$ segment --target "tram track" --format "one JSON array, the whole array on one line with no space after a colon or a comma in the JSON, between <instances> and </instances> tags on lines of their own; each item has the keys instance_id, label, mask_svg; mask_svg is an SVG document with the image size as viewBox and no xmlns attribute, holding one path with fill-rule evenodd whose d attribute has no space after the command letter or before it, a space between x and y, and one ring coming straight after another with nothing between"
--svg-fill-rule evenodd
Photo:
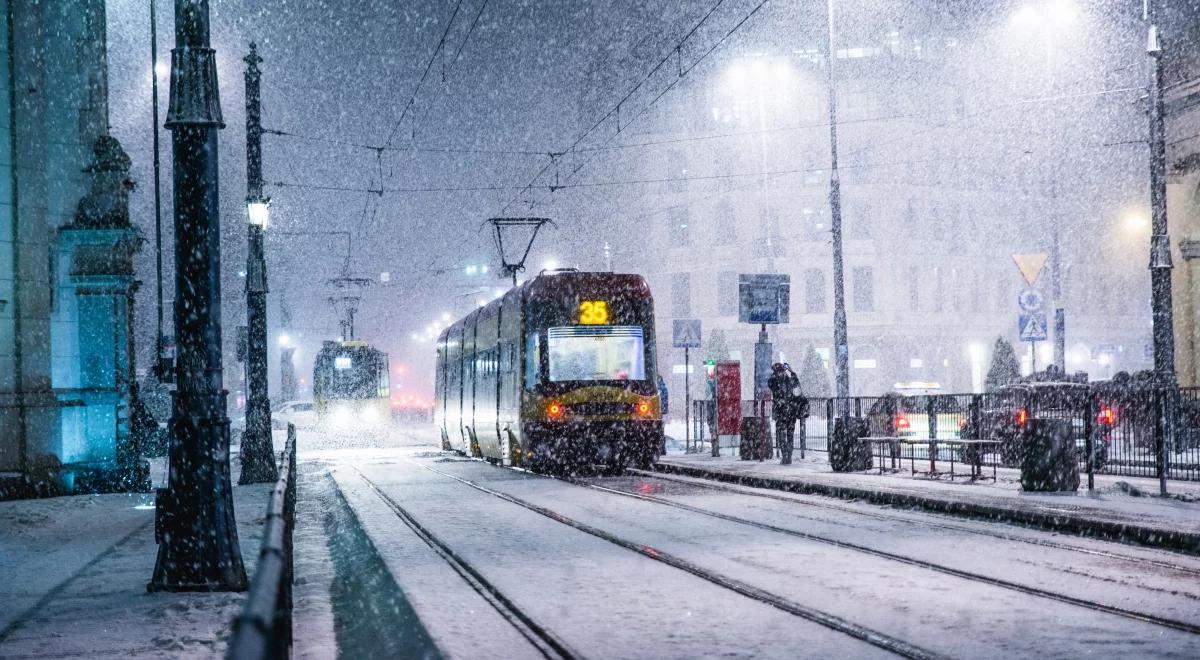
<instances>
[{"instance_id":1,"label":"tram track","mask_svg":"<svg viewBox=\"0 0 1200 660\"><path fill-rule=\"evenodd\" d=\"M821 535L739 517L641 493L633 493L596 484L572 479L563 479L569 483L607 493L654 503L685 511L755 528L822 543L980 583L989 585L1129 619L1193 634L1200 635L1200 625L1185 622L1109 605L952 567L942 565L911 557Z\"/></svg>"},{"instance_id":2,"label":"tram track","mask_svg":"<svg viewBox=\"0 0 1200 660\"><path fill-rule=\"evenodd\" d=\"M511 625L539 651L543 657L569 659L583 656L518 607L487 579L470 563L424 526L408 511L357 468L353 468L371 491L422 541L427 545L444 561L505 620Z\"/></svg>"},{"instance_id":3,"label":"tram track","mask_svg":"<svg viewBox=\"0 0 1200 660\"><path fill-rule=\"evenodd\" d=\"M708 570L695 563L650 546L634 542L518 497L491 488L466 478L443 471L420 462L413 462L424 469L467 486L643 556L696 576L710 583L801 618L831 629L902 657L918 660L941 658L940 654L787 598L775 594L728 576ZM388 502L386 495L376 490Z\"/></svg>"},{"instance_id":4,"label":"tram track","mask_svg":"<svg viewBox=\"0 0 1200 660\"><path fill-rule=\"evenodd\" d=\"M1070 544L995 532L947 522L934 522L878 512L865 511L851 507L822 502L813 502L746 487L741 488L694 478L683 478L656 472L633 469L629 469L626 474L704 488L712 490L786 502L796 505L823 509L885 521L917 525L938 529L945 529L1009 541L1050 548L1171 570L1200 577L1200 569L1165 561L1082 547Z\"/></svg>"}]
</instances>

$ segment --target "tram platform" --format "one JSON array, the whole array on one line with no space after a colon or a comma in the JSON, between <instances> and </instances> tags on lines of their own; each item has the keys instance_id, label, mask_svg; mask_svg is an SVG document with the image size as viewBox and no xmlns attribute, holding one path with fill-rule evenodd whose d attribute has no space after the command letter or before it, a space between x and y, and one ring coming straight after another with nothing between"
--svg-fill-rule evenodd
<instances>
[{"instance_id":1,"label":"tram platform","mask_svg":"<svg viewBox=\"0 0 1200 660\"><path fill-rule=\"evenodd\" d=\"M158 549L154 539L154 495L150 493L69 496L0 502L0 575L21 577L0 583L0 658L161 657L223 657L234 617L243 605L245 593L147 593L146 586L151 577ZM258 556L271 484L235 485L233 492L240 547L248 575L252 575ZM161 486L166 471L162 458L152 463L152 479Z\"/></svg>"},{"instance_id":2,"label":"tram platform","mask_svg":"<svg viewBox=\"0 0 1200 660\"><path fill-rule=\"evenodd\" d=\"M880 474L878 470L846 473L833 472L824 453L811 451L802 461L796 453L793 464L784 466L775 461L743 461L725 451L725 456L671 452L661 458L657 467L662 472L776 490L819 495L1038 528L1200 555L1200 482L1170 481L1168 497L1160 497L1158 482L1152 479L1097 475L1093 492L1083 486L1076 493L1031 493L1020 490L1019 471L1000 469L997 480L969 481L960 474L957 480L912 475L907 471Z\"/></svg>"}]
</instances>

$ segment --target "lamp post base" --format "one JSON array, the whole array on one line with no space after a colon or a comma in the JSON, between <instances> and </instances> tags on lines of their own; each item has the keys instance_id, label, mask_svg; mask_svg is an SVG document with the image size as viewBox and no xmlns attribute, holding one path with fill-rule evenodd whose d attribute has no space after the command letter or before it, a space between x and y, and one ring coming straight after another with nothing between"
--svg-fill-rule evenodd
<instances>
[{"instance_id":1,"label":"lamp post base","mask_svg":"<svg viewBox=\"0 0 1200 660\"><path fill-rule=\"evenodd\" d=\"M229 421L223 414L225 394L175 394L175 413L171 422L172 445L171 449L169 486L157 491L155 534L159 547L152 579L147 586L148 591L244 591L248 584L239 545L232 495L229 458ZM185 415L180 411L202 411L207 414Z\"/></svg>"}]
</instances>

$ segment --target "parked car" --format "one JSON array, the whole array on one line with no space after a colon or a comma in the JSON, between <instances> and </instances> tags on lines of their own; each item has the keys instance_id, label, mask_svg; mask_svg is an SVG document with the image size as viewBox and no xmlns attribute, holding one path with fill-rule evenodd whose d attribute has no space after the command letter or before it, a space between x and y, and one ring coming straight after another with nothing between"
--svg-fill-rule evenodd
<instances>
[{"instance_id":1,"label":"parked car","mask_svg":"<svg viewBox=\"0 0 1200 660\"><path fill-rule=\"evenodd\" d=\"M272 413L272 428L279 429L285 429L290 422L298 428L314 428L317 423L317 416L313 401L291 401L279 405Z\"/></svg>"},{"instance_id":2,"label":"parked car","mask_svg":"<svg viewBox=\"0 0 1200 660\"><path fill-rule=\"evenodd\" d=\"M1031 382L1004 386L983 396L979 418L982 428L974 429L972 421L973 411L968 412L965 432L968 436L1000 440L1000 462L1007 467L1020 466L1023 447L1023 435L1031 421L1042 419L1069 420L1080 461L1086 461L1088 415L1094 415L1091 424L1093 468L1100 471L1107 464L1113 428L1117 423L1118 414L1115 407L1107 403L1103 394L1094 394L1092 387L1085 383L1071 382Z\"/></svg>"}]
</instances>

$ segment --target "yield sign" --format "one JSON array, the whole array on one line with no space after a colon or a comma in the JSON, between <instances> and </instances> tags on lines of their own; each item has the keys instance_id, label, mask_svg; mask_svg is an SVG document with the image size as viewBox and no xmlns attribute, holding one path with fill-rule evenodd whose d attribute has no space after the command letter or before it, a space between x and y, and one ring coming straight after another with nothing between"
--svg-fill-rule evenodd
<instances>
[{"instance_id":1,"label":"yield sign","mask_svg":"<svg viewBox=\"0 0 1200 660\"><path fill-rule=\"evenodd\" d=\"M1028 254L1015 254L1011 255L1023 277L1028 284L1032 286L1040 274L1047 260L1047 255L1044 253L1032 253Z\"/></svg>"}]
</instances>

